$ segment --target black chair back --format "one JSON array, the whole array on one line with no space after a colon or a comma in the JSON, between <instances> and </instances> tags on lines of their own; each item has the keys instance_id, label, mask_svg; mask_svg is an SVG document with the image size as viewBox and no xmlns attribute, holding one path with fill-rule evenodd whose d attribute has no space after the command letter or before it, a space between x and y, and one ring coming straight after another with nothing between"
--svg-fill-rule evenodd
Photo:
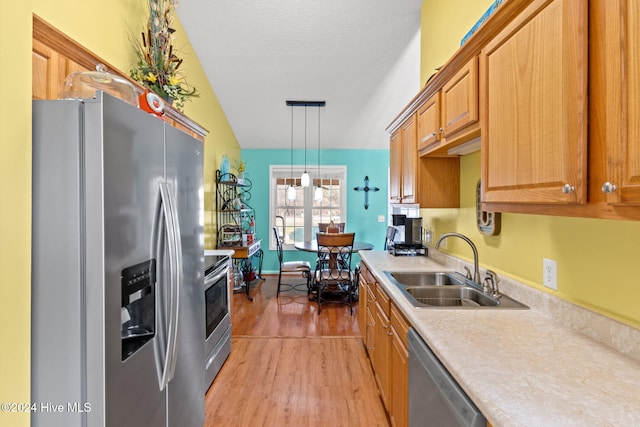
<instances>
[{"instance_id":1,"label":"black chair back","mask_svg":"<svg viewBox=\"0 0 640 427\"><path fill-rule=\"evenodd\" d=\"M280 264L284 263L283 262L283 254L282 237L281 237L277 226L274 226L273 229L276 243L278 259Z\"/></svg>"}]
</instances>

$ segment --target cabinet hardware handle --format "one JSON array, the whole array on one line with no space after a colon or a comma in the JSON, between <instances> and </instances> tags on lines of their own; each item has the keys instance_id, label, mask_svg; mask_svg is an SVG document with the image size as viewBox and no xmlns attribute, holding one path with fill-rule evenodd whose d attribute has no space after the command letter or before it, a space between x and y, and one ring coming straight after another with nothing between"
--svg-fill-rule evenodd
<instances>
[{"instance_id":1,"label":"cabinet hardware handle","mask_svg":"<svg viewBox=\"0 0 640 427\"><path fill-rule=\"evenodd\" d=\"M574 192L575 191L575 187L569 184L565 184L562 188L562 192L565 194L569 194Z\"/></svg>"},{"instance_id":2,"label":"cabinet hardware handle","mask_svg":"<svg viewBox=\"0 0 640 427\"><path fill-rule=\"evenodd\" d=\"M438 136L437 135L437 133L436 132L432 132L431 136L434 137Z\"/></svg>"},{"instance_id":3,"label":"cabinet hardware handle","mask_svg":"<svg viewBox=\"0 0 640 427\"><path fill-rule=\"evenodd\" d=\"M602 186L602 191L603 193L608 194L616 191L617 190L617 186L616 185L609 182L605 182Z\"/></svg>"}]
</instances>

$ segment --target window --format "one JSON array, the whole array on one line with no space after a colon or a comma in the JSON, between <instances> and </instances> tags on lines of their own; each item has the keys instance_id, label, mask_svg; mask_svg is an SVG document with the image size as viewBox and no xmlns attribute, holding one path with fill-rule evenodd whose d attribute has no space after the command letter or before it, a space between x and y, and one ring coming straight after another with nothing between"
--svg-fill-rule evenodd
<instances>
[{"instance_id":1,"label":"window","mask_svg":"<svg viewBox=\"0 0 640 427\"><path fill-rule=\"evenodd\" d=\"M346 166L324 166L320 168L320 177L317 170L307 169L312 178L311 185L305 188L300 186L300 177L304 168L293 166L293 174L290 166L279 166L271 165L270 170L270 228L277 226L283 238L283 248L292 249L295 241L313 240L318 229L318 223L339 222L346 222ZM287 200L287 189L293 185L296 190L296 200ZM322 190L323 198L318 201L314 200L314 193L319 183ZM275 249L273 232L271 233L270 248Z\"/></svg>"}]
</instances>

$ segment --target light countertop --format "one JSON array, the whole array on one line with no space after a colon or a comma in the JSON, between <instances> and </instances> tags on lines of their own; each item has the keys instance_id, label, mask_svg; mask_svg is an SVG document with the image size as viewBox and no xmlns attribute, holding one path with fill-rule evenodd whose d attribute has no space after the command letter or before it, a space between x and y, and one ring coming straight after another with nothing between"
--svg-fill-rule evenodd
<instances>
[{"instance_id":1,"label":"light countertop","mask_svg":"<svg viewBox=\"0 0 640 427\"><path fill-rule=\"evenodd\" d=\"M627 353L599 342L573 326L567 325L548 312L545 306L536 307L538 297L528 298L528 294L545 294L540 291L531 289L515 296L508 289L503 292L530 306L529 310L486 309L478 310L414 308L386 277L382 271L461 271L427 257L394 257L382 251L360 252L361 258L406 317L493 426L623 426L640 425L640 361L633 357L638 350L640 331L624 326L609 329L621 332L622 336L611 338L626 341L620 344L623 350L631 346ZM567 312L567 304L561 308Z\"/></svg>"}]
</instances>

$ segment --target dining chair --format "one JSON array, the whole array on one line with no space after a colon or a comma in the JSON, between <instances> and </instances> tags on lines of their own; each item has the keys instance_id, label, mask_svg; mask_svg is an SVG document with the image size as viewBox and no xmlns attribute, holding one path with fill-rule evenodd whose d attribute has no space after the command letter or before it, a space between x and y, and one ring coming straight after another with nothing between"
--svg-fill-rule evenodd
<instances>
[{"instance_id":1,"label":"dining chair","mask_svg":"<svg viewBox=\"0 0 640 427\"><path fill-rule=\"evenodd\" d=\"M316 238L318 249L318 258L314 277L317 289L318 314L320 314L323 304L329 302L345 303L349 305L351 314L353 314L354 275L351 269L351 259L355 233L317 233Z\"/></svg>"},{"instance_id":2,"label":"dining chair","mask_svg":"<svg viewBox=\"0 0 640 427\"><path fill-rule=\"evenodd\" d=\"M339 223L318 223L318 226L319 232L326 233L344 233L345 228L345 224L346 223L343 222Z\"/></svg>"},{"instance_id":3,"label":"dining chair","mask_svg":"<svg viewBox=\"0 0 640 427\"><path fill-rule=\"evenodd\" d=\"M300 273L306 280L307 293L310 293L311 289L310 285L311 277L311 270L310 263L307 261L295 260L297 261L284 261L283 250L283 240L279 232L278 227L274 226L273 229L276 242L279 265L279 272L277 292L276 297L278 297L280 292L281 286L282 285L288 286L288 289L293 289L297 285L291 284L282 284L282 275L287 274Z\"/></svg>"}]
</instances>

